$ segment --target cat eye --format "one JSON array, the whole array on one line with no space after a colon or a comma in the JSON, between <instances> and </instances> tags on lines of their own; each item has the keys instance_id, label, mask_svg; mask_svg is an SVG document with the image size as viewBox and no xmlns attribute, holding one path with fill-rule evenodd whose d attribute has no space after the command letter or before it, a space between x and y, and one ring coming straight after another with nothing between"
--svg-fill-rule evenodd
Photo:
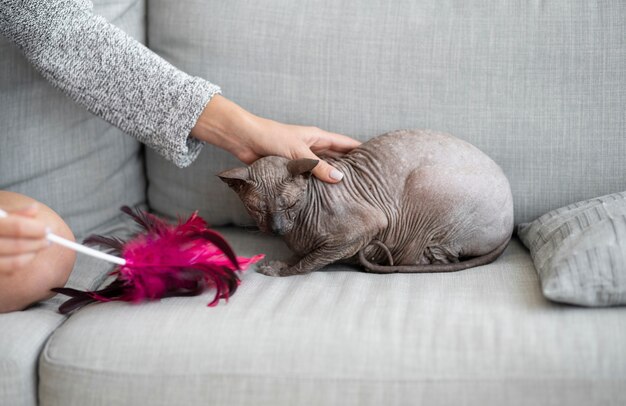
<instances>
[{"instance_id":1,"label":"cat eye","mask_svg":"<svg viewBox=\"0 0 626 406\"><path fill-rule=\"evenodd\" d=\"M262 213L266 211L267 207L267 206L264 202L260 202L254 205L246 202L245 204L244 202L245 207L250 211L256 213Z\"/></svg>"},{"instance_id":2,"label":"cat eye","mask_svg":"<svg viewBox=\"0 0 626 406\"><path fill-rule=\"evenodd\" d=\"M296 205L297 201L297 200L292 203L289 202L286 198L281 196L277 200L277 209L281 211L285 211L290 209L294 207Z\"/></svg>"},{"instance_id":3,"label":"cat eye","mask_svg":"<svg viewBox=\"0 0 626 406\"><path fill-rule=\"evenodd\" d=\"M262 213L260 214L267 212L267 208L266 204L260 204L255 207L256 206L251 206L252 211L253 211L257 213Z\"/></svg>"}]
</instances>

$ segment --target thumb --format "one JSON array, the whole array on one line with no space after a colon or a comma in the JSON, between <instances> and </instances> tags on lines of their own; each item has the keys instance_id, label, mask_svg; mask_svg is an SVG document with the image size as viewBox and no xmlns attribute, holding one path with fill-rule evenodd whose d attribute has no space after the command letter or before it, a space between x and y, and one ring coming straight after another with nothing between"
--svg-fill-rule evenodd
<instances>
[{"instance_id":1,"label":"thumb","mask_svg":"<svg viewBox=\"0 0 626 406\"><path fill-rule=\"evenodd\" d=\"M344 175L343 173L335 168L327 162L318 157L310 148L306 147L298 150L294 158L306 158L320 161L313 169L312 172L315 177L324 182L329 183L338 183L343 179Z\"/></svg>"},{"instance_id":2,"label":"thumb","mask_svg":"<svg viewBox=\"0 0 626 406\"><path fill-rule=\"evenodd\" d=\"M314 154L312 151L309 150L301 157L306 158L314 159L319 161L312 171L313 175L320 180L327 183L336 183L340 182L343 178L343 173L335 168L331 165Z\"/></svg>"}]
</instances>

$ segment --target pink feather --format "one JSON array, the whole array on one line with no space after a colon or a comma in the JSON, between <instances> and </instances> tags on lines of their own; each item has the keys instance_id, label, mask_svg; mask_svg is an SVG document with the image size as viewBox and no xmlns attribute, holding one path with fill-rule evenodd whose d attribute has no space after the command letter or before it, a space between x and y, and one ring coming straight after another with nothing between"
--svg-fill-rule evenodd
<instances>
[{"instance_id":1,"label":"pink feather","mask_svg":"<svg viewBox=\"0 0 626 406\"><path fill-rule=\"evenodd\" d=\"M218 233L208 228L207 224L197 213L193 213L184 223L180 219L178 225L171 225L151 214L139 211L134 212L126 206L121 209L131 216L145 231L127 242L114 237L92 236L86 239L85 243L102 245L126 259L126 264L118 267L111 273L118 276L111 284L99 291L84 291L68 288L56 288L52 290L72 297L59 308L60 313L68 313L88 303L95 301L107 302L116 300L137 302L171 296L186 296L197 295L209 288L214 288L216 292L214 298L208 305L215 306L221 298L226 300L235 293L240 281L237 272L262 259L264 255L256 255L251 258L237 257L225 239Z\"/></svg>"}]
</instances>

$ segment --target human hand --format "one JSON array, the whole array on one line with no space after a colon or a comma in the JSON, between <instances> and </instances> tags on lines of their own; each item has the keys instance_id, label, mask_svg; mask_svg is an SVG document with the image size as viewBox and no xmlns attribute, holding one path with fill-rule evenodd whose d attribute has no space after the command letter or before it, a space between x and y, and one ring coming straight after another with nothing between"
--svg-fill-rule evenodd
<instances>
[{"instance_id":1,"label":"human hand","mask_svg":"<svg viewBox=\"0 0 626 406\"><path fill-rule=\"evenodd\" d=\"M358 146L360 142L343 135L327 132L318 128L285 124L255 116L222 96L216 95L208 104L191 132L192 136L222 148L231 153L244 163L249 164L264 156L273 155L282 156L289 159L306 158L316 159L320 161L312 171L314 176L323 181L330 183L337 183L343 178L343 174L318 157L319 153L330 156L340 156Z\"/></svg>"},{"instance_id":2,"label":"human hand","mask_svg":"<svg viewBox=\"0 0 626 406\"><path fill-rule=\"evenodd\" d=\"M20 209L14 210L8 210L7 216L1 215L5 212L0 210L0 273L11 273L24 267L33 261L39 251L49 246L49 242L46 239L46 225L35 218L39 211L38 204L31 204Z\"/></svg>"}]
</instances>

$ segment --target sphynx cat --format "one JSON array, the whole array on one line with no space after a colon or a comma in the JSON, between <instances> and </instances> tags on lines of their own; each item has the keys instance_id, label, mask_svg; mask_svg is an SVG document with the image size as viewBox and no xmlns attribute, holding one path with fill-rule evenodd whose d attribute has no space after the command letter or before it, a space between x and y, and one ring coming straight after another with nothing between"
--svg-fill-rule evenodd
<instances>
[{"instance_id":1,"label":"sphynx cat","mask_svg":"<svg viewBox=\"0 0 626 406\"><path fill-rule=\"evenodd\" d=\"M290 160L280 157L261 158L249 166L221 172L218 176L238 194L247 210L262 231L280 235L297 257L297 262L272 261L259 267L259 273L272 276L282 276L306 274L338 261L362 265L367 271L380 273L403 272L443 272L456 271L488 263L496 259L506 248L513 230L513 202L509 182L500 167L476 147L451 135L425 130L399 130L375 137L342 157L327 160L345 176L338 184L323 183L310 175L318 161L309 159Z\"/></svg>"}]
</instances>

